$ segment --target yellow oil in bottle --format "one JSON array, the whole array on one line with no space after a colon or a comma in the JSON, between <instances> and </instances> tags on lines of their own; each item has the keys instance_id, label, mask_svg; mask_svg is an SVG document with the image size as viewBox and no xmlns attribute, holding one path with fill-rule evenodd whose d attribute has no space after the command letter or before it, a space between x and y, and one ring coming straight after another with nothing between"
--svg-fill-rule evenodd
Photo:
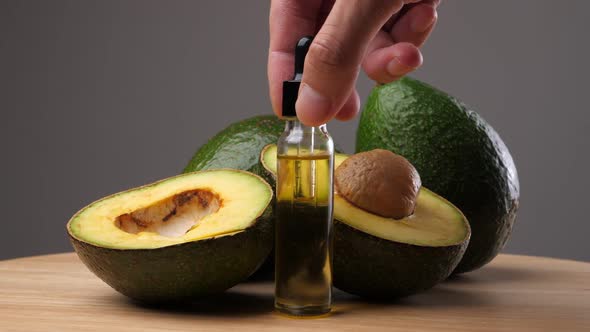
<instances>
[{"instance_id":1,"label":"yellow oil in bottle","mask_svg":"<svg viewBox=\"0 0 590 332\"><path fill-rule=\"evenodd\" d=\"M275 307L280 311L295 315L320 315L330 312L332 279L331 267L332 237L332 209L333 199L332 180L333 157L328 154L314 154L305 156L278 155L277 188L275 262Z\"/></svg>"}]
</instances>

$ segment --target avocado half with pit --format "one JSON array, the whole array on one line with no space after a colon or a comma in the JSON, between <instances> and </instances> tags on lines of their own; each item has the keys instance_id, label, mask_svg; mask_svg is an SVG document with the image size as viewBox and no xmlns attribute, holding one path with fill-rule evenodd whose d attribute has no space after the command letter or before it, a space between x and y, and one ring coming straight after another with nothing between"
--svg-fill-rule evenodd
<instances>
[{"instance_id":1,"label":"avocado half with pit","mask_svg":"<svg viewBox=\"0 0 590 332\"><path fill-rule=\"evenodd\" d=\"M110 286L121 293L135 299L148 302L161 302L180 301L221 292L244 280L257 269L269 254L273 243L272 207L271 202L273 194L271 187L261 177L245 171L222 169L184 174L141 187L112 195L97 201L79 211L67 224L67 229L73 245L80 258L89 269Z\"/></svg>"},{"instance_id":2,"label":"avocado half with pit","mask_svg":"<svg viewBox=\"0 0 590 332\"><path fill-rule=\"evenodd\" d=\"M418 194L414 214L398 220L380 216L354 206L336 192L334 196L334 232L333 277L334 285L341 290L364 297L389 299L411 295L430 288L447 278L459 263L467 247L470 236L470 227L462 212L446 200L422 186ZM276 174L276 145L268 145L262 152L260 161L270 174ZM336 153L334 163L336 168L349 156Z\"/></svg>"},{"instance_id":3,"label":"avocado half with pit","mask_svg":"<svg viewBox=\"0 0 590 332\"><path fill-rule=\"evenodd\" d=\"M517 169L508 148L494 128L473 110L457 99L428 84L409 77L405 77L392 83L377 86L373 89L362 111L357 132L356 152L369 151L375 149L387 149L408 159L417 169L424 185L446 198L460 209L468 219L473 232L467 251L454 273L464 273L480 268L489 262L503 249L509 238L516 220L519 205L520 189Z\"/></svg>"}]
</instances>

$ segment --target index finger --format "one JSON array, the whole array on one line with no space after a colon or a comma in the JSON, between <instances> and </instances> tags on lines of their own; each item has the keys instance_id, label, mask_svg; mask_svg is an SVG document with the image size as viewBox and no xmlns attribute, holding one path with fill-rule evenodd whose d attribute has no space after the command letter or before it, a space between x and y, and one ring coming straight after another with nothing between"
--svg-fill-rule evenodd
<instances>
[{"instance_id":1,"label":"index finger","mask_svg":"<svg viewBox=\"0 0 590 332\"><path fill-rule=\"evenodd\" d=\"M317 30L318 19L322 8L322 0L272 0L271 4L269 20L270 36L270 40L267 69L268 73L269 89L272 107L276 115L280 116L282 99L282 82L291 79L293 75L294 59L294 48L298 40L302 37L308 35L313 35Z\"/></svg>"}]
</instances>

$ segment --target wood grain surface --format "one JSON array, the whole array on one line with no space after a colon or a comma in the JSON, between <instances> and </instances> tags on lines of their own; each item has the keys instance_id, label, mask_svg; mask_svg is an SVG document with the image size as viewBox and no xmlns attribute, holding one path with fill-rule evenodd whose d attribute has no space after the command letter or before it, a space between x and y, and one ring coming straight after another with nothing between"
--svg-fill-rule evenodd
<instances>
[{"instance_id":1,"label":"wood grain surface","mask_svg":"<svg viewBox=\"0 0 590 332\"><path fill-rule=\"evenodd\" d=\"M74 253L68 253L0 261L0 331L143 331L341 331L590 331L590 263L525 256L501 255L486 267L475 272L453 278L427 292L391 303L372 303L336 290L334 313L326 317L310 319L293 319L273 313L273 285L268 282L256 282L241 284L221 295L180 307L151 307L135 303L114 291L88 271Z\"/></svg>"}]
</instances>

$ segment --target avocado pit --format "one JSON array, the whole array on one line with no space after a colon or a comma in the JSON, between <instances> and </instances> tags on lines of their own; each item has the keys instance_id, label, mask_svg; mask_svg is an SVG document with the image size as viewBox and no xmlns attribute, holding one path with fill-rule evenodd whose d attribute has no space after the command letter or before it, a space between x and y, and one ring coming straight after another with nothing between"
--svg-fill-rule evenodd
<instances>
[{"instance_id":1,"label":"avocado pit","mask_svg":"<svg viewBox=\"0 0 590 332\"><path fill-rule=\"evenodd\" d=\"M335 171L334 177L338 194L354 205L369 212L388 218L401 219L412 214L416 205L417 196L421 186L421 179L416 169L407 159L390 151L381 149L376 149L371 151L359 153L349 157Z\"/></svg>"},{"instance_id":2,"label":"avocado pit","mask_svg":"<svg viewBox=\"0 0 590 332\"><path fill-rule=\"evenodd\" d=\"M191 229L199 224L200 220L209 215L218 211L221 205L221 199L219 195L208 189L196 189L182 192L143 208L118 216L115 221L117 227L126 232L132 234L137 234L141 232L150 232L169 237L181 237Z\"/></svg>"}]
</instances>

